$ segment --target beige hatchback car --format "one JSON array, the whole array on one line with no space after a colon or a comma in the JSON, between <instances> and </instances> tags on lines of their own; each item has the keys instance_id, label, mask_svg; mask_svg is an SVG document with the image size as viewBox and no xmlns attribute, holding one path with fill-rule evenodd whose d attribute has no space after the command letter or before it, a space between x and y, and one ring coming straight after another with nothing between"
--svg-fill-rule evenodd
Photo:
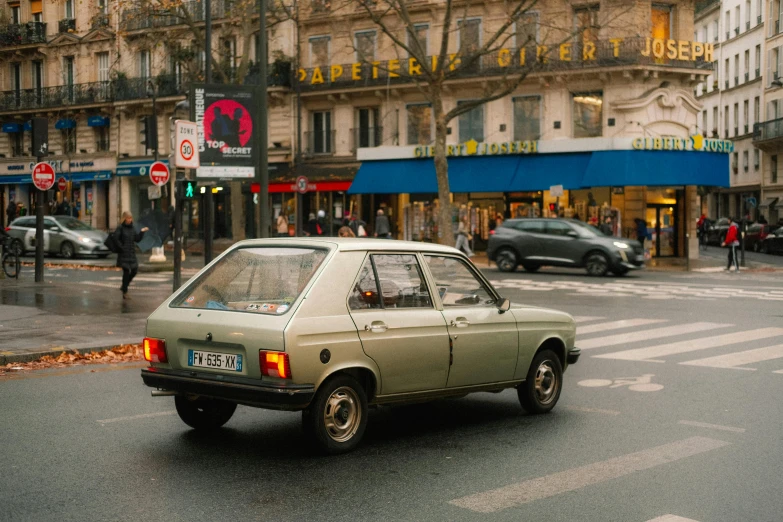
<instances>
[{"instance_id":1,"label":"beige hatchback car","mask_svg":"<svg viewBox=\"0 0 783 522\"><path fill-rule=\"evenodd\" d=\"M457 249L432 244L368 239L325 238L248 240L236 244L198 274L149 316L143 350L150 367L142 370L142 379L154 396L173 395L179 417L191 427L206 430L219 428L231 418L238 404L278 410L302 411L305 431L324 453L340 453L353 449L362 439L371 406L464 396L468 393L516 388L522 407L530 413L546 413L554 407L562 390L564 369L579 358L573 317L563 312L513 304L501 297L473 264Z\"/></svg>"}]
</instances>

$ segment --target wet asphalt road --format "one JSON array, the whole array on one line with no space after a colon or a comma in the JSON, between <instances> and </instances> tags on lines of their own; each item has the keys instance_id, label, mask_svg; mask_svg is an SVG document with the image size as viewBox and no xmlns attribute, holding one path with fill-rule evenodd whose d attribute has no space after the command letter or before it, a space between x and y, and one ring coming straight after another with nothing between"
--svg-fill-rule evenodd
<instances>
[{"instance_id":1,"label":"wet asphalt road","mask_svg":"<svg viewBox=\"0 0 783 522\"><path fill-rule=\"evenodd\" d=\"M577 337L587 347L580 362L567 370L562 400L552 414L536 417L523 414L513 391L417 405L372 410L364 443L352 454L330 458L313 455L304 442L298 414L239 408L233 419L217 435L203 436L190 431L175 415L172 398L152 398L140 382L138 366L72 368L0 379L0 447L4 456L0 476L0 520L526 520L649 521L669 514L696 521L781 520L780 470L783 466L783 405L783 354L732 368L706 358L775 347L782 337L773 333L762 339L664 356L666 347L696 346L703 338L736 333L741 339L760 329L783 324L783 274L645 274L619 279L594 280L575 272L545 270L538 274L501 275L491 269L488 274L512 300L563 309L580 318L593 333ZM662 389L637 393L617 380L647 376ZM620 352L640 348L657 350L657 362L621 357ZM612 335L636 333L649 337L613 344ZM637 325L615 328L607 324L619 320ZM605 381L611 386L584 386Z\"/></svg>"}]
</instances>

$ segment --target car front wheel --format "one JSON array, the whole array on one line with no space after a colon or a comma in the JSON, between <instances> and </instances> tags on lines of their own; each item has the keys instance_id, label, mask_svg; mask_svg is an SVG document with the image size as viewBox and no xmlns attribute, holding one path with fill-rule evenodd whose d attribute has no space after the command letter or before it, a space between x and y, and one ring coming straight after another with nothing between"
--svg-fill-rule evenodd
<instances>
[{"instance_id":1,"label":"car front wheel","mask_svg":"<svg viewBox=\"0 0 783 522\"><path fill-rule=\"evenodd\" d=\"M352 377L348 375L337 375L327 380L320 386L312 403L303 413L303 426L307 435L311 438L317 449L327 454L339 454L353 450L360 442L366 428L368 413L367 398L363 387Z\"/></svg>"},{"instance_id":2,"label":"car front wheel","mask_svg":"<svg viewBox=\"0 0 783 522\"><path fill-rule=\"evenodd\" d=\"M561 362L552 350L543 350L536 355L529 369L526 380L517 387L518 397L522 407L527 413L538 414L546 413L552 410L558 401L562 388L563 375Z\"/></svg>"},{"instance_id":3,"label":"car front wheel","mask_svg":"<svg viewBox=\"0 0 783 522\"><path fill-rule=\"evenodd\" d=\"M235 412L237 405L231 402L215 399L202 398L190 399L188 397L177 395L175 398L175 404L177 412L182 421L189 426L197 430L206 431L218 429L228 422Z\"/></svg>"},{"instance_id":4,"label":"car front wheel","mask_svg":"<svg viewBox=\"0 0 783 522\"><path fill-rule=\"evenodd\" d=\"M75 250L73 244L69 242L65 242L61 244L60 252L61 256L66 259L73 259L75 256Z\"/></svg>"},{"instance_id":5,"label":"car front wheel","mask_svg":"<svg viewBox=\"0 0 783 522\"><path fill-rule=\"evenodd\" d=\"M606 256L599 252L593 252L588 255L585 263L586 269L589 275L597 277L600 277L605 275L609 268L609 262Z\"/></svg>"}]
</instances>

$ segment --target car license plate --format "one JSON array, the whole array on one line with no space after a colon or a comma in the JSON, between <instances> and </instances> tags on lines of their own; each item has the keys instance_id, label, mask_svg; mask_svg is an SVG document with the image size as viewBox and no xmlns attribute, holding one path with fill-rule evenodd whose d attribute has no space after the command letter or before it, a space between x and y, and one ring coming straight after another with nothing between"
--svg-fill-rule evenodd
<instances>
[{"instance_id":1,"label":"car license plate","mask_svg":"<svg viewBox=\"0 0 783 522\"><path fill-rule=\"evenodd\" d=\"M639 262L644 261L644 256L642 255L636 255L636 261Z\"/></svg>"},{"instance_id":2,"label":"car license plate","mask_svg":"<svg viewBox=\"0 0 783 522\"><path fill-rule=\"evenodd\" d=\"M242 372L242 356L237 354L230 354L192 350L188 350L188 366L226 370Z\"/></svg>"}]
</instances>

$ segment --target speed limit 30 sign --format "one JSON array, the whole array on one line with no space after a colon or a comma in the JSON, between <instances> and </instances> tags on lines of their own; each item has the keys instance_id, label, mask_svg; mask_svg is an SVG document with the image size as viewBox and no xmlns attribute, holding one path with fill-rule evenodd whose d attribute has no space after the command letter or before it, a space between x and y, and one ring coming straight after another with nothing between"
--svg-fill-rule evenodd
<instances>
[{"instance_id":1,"label":"speed limit 30 sign","mask_svg":"<svg viewBox=\"0 0 783 522\"><path fill-rule=\"evenodd\" d=\"M177 120L175 123L175 152L174 163L177 168L190 168L194 169L200 167L199 155L197 145L197 127L196 123L184 120Z\"/></svg>"}]
</instances>

